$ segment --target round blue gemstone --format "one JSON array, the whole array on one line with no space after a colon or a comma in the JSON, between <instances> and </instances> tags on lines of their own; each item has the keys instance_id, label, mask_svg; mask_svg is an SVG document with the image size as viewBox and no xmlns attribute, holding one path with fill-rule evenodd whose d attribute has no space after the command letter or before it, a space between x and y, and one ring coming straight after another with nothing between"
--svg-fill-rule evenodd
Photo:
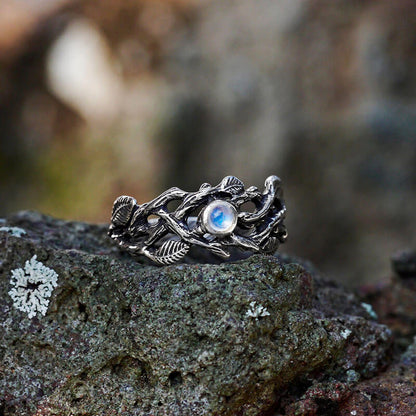
<instances>
[{"instance_id":1,"label":"round blue gemstone","mask_svg":"<svg viewBox=\"0 0 416 416\"><path fill-rule=\"evenodd\" d=\"M227 201L219 200L215 200L210 203L206 208L203 213L202 219L206 230L212 234L220 236L230 234L234 229L236 225L237 221L237 213L235 207Z\"/></svg>"},{"instance_id":2,"label":"round blue gemstone","mask_svg":"<svg viewBox=\"0 0 416 416\"><path fill-rule=\"evenodd\" d=\"M216 206L213 210L210 216L210 219L213 225L214 226L219 229L226 228L232 220L232 218L224 212L225 210L221 207Z\"/></svg>"}]
</instances>

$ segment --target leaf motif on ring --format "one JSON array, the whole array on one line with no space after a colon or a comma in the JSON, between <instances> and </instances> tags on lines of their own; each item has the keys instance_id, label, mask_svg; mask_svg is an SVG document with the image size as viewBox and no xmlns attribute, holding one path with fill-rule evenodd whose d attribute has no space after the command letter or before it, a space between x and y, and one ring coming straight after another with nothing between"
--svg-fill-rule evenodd
<instances>
[{"instance_id":1,"label":"leaf motif on ring","mask_svg":"<svg viewBox=\"0 0 416 416\"><path fill-rule=\"evenodd\" d=\"M182 241L175 241L171 240L163 243L160 248L157 249L153 254L152 259L158 263L163 265L167 265L172 264L178 261L188 253L190 246Z\"/></svg>"},{"instance_id":2,"label":"leaf motif on ring","mask_svg":"<svg viewBox=\"0 0 416 416\"><path fill-rule=\"evenodd\" d=\"M137 203L135 199L129 196L119 196L115 202L113 207L112 218L112 222L117 226L123 226L127 224L130 220L132 213L135 208Z\"/></svg>"},{"instance_id":3,"label":"leaf motif on ring","mask_svg":"<svg viewBox=\"0 0 416 416\"><path fill-rule=\"evenodd\" d=\"M221 190L228 192L232 194L237 194L243 190L244 189L244 185L242 181L237 178L233 176L227 176L222 180L221 185Z\"/></svg>"}]
</instances>

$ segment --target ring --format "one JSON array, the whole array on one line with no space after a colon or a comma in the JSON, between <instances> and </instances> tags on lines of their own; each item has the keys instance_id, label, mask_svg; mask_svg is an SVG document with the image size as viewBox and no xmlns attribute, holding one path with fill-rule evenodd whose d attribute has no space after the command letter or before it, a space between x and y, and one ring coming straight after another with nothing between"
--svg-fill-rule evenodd
<instances>
[{"instance_id":1,"label":"ring","mask_svg":"<svg viewBox=\"0 0 416 416\"><path fill-rule=\"evenodd\" d=\"M187 192L175 187L169 189L148 203L139 204L132 196L120 196L115 200L108 234L120 247L134 255L145 255L159 265L168 265L180 261L193 246L199 246L224 259L230 259L230 248L235 247L255 253L272 254L287 237L286 227L283 223L286 213L280 179L272 174L265 181L265 188L262 193L255 185L245 189L242 181L233 176L226 176L216 187L204 182L196 192ZM172 203L177 205L175 209L169 207ZM246 206L251 205L251 210Z\"/></svg>"}]
</instances>

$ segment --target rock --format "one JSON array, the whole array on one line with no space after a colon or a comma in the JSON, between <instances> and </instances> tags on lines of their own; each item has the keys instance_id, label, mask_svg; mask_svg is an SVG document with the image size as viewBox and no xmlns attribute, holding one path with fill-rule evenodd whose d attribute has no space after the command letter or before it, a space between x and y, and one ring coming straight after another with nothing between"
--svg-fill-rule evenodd
<instances>
[{"instance_id":1,"label":"rock","mask_svg":"<svg viewBox=\"0 0 416 416\"><path fill-rule=\"evenodd\" d=\"M393 268L397 275L403 278L416 278L416 251L400 251L393 256L391 260Z\"/></svg>"},{"instance_id":2,"label":"rock","mask_svg":"<svg viewBox=\"0 0 416 416\"><path fill-rule=\"evenodd\" d=\"M400 360L387 371L379 376L362 382L353 389L353 393L348 398L339 408L339 416L345 416L356 415L356 416L389 415L406 416L415 414L416 404L416 382L415 378L416 362L416 337L414 342L403 355Z\"/></svg>"},{"instance_id":3,"label":"rock","mask_svg":"<svg viewBox=\"0 0 416 416\"><path fill-rule=\"evenodd\" d=\"M276 406L274 416L283 414L287 416L294 415L320 416L324 414L340 416L354 415L363 416L372 415L376 416L405 415L413 415L416 404L416 385L415 381L416 365L416 315L414 306L416 302L416 281L408 273L404 276L398 273L396 266L398 262L401 270L410 270L405 265L412 260L411 252L407 251L394 257L393 268L398 275L393 277L390 282L383 282L360 287L356 292L363 301L361 305L365 307L371 316L378 319L379 323L384 324L392 330L394 342L393 347L389 353L391 363L383 372L367 379L359 378L354 370L348 370L346 379L324 377L323 381L316 375L310 384L292 383L282 395Z\"/></svg>"},{"instance_id":4,"label":"rock","mask_svg":"<svg viewBox=\"0 0 416 416\"><path fill-rule=\"evenodd\" d=\"M392 263L393 269L396 274L390 281L362 287L360 290L360 297L366 302L371 303L377 316L379 322L388 326L393 331L395 340L395 347L398 354L403 352L412 342L413 338L416 334L416 276L412 276L411 272L415 259L414 254L410 251L405 251L394 256Z\"/></svg>"},{"instance_id":5,"label":"rock","mask_svg":"<svg viewBox=\"0 0 416 416\"><path fill-rule=\"evenodd\" d=\"M305 263L306 268L289 258L257 255L237 262L220 264L184 264L162 267L146 264L119 251L106 236L107 226L59 220L33 212L22 212L9 217L2 225L0 233L0 380L0 413L7 415L237 415L259 415L271 409L310 408L319 411L322 402L313 390L325 385L333 393L335 384L343 392L351 391L360 379L374 376L387 364L392 332L371 317L371 310L354 295L336 284L321 278ZM21 286L20 304L10 296L12 276L24 276L13 286ZM52 280L53 271L58 275L55 288L50 293L43 287ZM39 301L47 310L35 310L33 304ZM296 403L284 402L292 396L302 399ZM23 313L22 304L28 307Z\"/></svg>"}]
</instances>

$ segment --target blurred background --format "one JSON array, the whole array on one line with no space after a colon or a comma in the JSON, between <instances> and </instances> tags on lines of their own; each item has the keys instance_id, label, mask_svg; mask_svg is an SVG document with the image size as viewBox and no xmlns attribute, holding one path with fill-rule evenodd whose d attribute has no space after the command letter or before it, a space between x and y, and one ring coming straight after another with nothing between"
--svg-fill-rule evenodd
<instances>
[{"instance_id":1,"label":"blurred background","mask_svg":"<svg viewBox=\"0 0 416 416\"><path fill-rule=\"evenodd\" d=\"M416 1L368 0L199 0L82 0L0 0L0 216L22 209L36 209L58 217L108 223L113 201L120 194L134 195L139 203L153 198L173 184L187 190L196 190L202 182L218 183L226 174L236 175L248 185L263 186L264 178L275 173L283 179L288 212L289 241L281 250L312 260L324 273L349 285L378 280L389 275L389 258L396 250L416 246Z\"/></svg>"}]
</instances>

